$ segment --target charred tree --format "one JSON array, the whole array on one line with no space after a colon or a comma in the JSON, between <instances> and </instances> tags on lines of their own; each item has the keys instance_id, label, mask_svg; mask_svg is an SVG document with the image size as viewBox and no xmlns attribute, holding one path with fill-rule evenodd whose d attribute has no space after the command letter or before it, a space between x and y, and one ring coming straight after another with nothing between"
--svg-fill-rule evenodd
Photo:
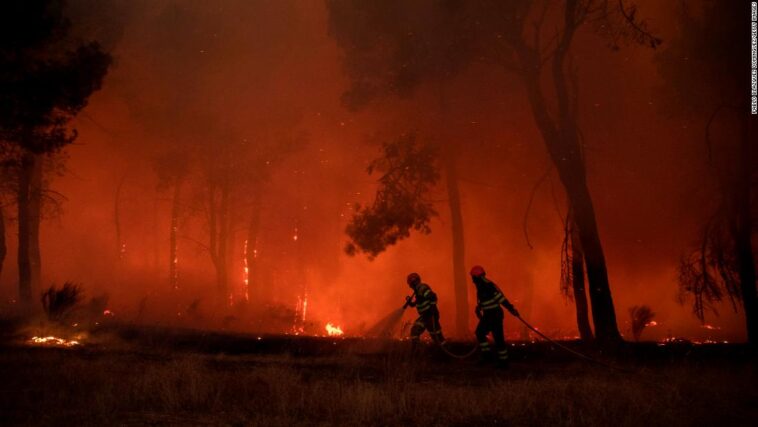
<instances>
[{"instance_id":1,"label":"charred tree","mask_svg":"<svg viewBox=\"0 0 758 427\"><path fill-rule=\"evenodd\" d=\"M178 238L179 220L181 212L181 194L182 180L175 180L173 187L173 192L171 202L171 212L169 236L169 284L171 289L175 291L179 289L178 249Z\"/></svg>"},{"instance_id":2,"label":"charred tree","mask_svg":"<svg viewBox=\"0 0 758 427\"><path fill-rule=\"evenodd\" d=\"M180 221L185 213L183 195L183 188L189 176L190 156L188 147L172 146L155 159L154 169L158 178L157 190L161 192L170 192L170 206L168 268L169 288L173 291L179 290L179 270L178 247Z\"/></svg>"},{"instance_id":3,"label":"charred tree","mask_svg":"<svg viewBox=\"0 0 758 427\"><path fill-rule=\"evenodd\" d=\"M261 296L259 287L257 258L258 252L258 242L260 229L261 215L260 192L253 193L253 206L251 207L250 214L247 225L247 230L244 250L245 276L246 283L245 296L246 301L254 300L261 301Z\"/></svg>"},{"instance_id":4,"label":"charred tree","mask_svg":"<svg viewBox=\"0 0 758 427\"><path fill-rule=\"evenodd\" d=\"M228 290L228 263L227 256L229 225L228 219L229 217L229 184L227 179L222 179L219 184L211 184L208 194L209 222L209 253L215 270L217 291L220 297L226 298Z\"/></svg>"},{"instance_id":5,"label":"charred tree","mask_svg":"<svg viewBox=\"0 0 758 427\"><path fill-rule=\"evenodd\" d=\"M694 313L702 322L709 308L716 312L715 304L728 298L735 310L741 307L744 312L748 342L758 344L758 303L756 295L756 280L755 253L752 244L756 236L755 191L758 152L755 148L755 120L750 114L749 86L741 71L750 68L749 56L744 54L750 49L748 28L736 24L749 13L749 4L737 2L726 3L710 0L682 3L677 27L681 33L656 57L659 72L667 83L661 92L662 104L683 118L694 119L703 124L705 147L701 152L705 154L715 186L706 190L713 205L712 214L707 218L695 248L683 257L680 267L680 286L682 301L692 297Z\"/></svg>"},{"instance_id":6,"label":"charred tree","mask_svg":"<svg viewBox=\"0 0 758 427\"><path fill-rule=\"evenodd\" d=\"M576 313L577 326L581 340L587 343L592 342L594 338L589 319L589 307L585 287L586 280L585 276L584 255L581 247L581 243L571 208L569 208L564 225L564 238L561 250L561 292L568 298L574 301Z\"/></svg>"},{"instance_id":7,"label":"charred tree","mask_svg":"<svg viewBox=\"0 0 758 427\"><path fill-rule=\"evenodd\" d=\"M585 287L584 260L578 233L572 231L572 258L571 267L573 295L576 308L577 325L582 341L591 342L594 337L590 326L588 304Z\"/></svg>"},{"instance_id":8,"label":"charred tree","mask_svg":"<svg viewBox=\"0 0 758 427\"><path fill-rule=\"evenodd\" d=\"M740 285L740 294L746 319L746 327L749 343L758 343L758 297L756 293L756 260L752 245L752 239L755 228L755 223L752 216L751 202L753 198L751 187L753 180L751 176L753 169L752 160L755 154L751 152L751 142L750 135L756 133L751 131L751 121L754 126L755 121L749 119L746 114L742 119L737 174L734 191L730 201L733 206L733 216L731 231ZM747 110L747 103L742 105Z\"/></svg>"},{"instance_id":9,"label":"charred tree","mask_svg":"<svg viewBox=\"0 0 758 427\"><path fill-rule=\"evenodd\" d=\"M39 289L41 269L39 243L39 229L41 210L41 193L42 159L40 155L27 152L22 157L19 170L17 204L18 208L18 251L19 291L22 301L31 301L34 290Z\"/></svg>"},{"instance_id":10,"label":"charred tree","mask_svg":"<svg viewBox=\"0 0 758 427\"><path fill-rule=\"evenodd\" d=\"M468 332L469 307L468 302L468 291L465 258L464 224L460 198L458 174L454 154L450 149L444 156L444 171L451 221L452 249L452 262L456 315L456 329L458 336L465 336Z\"/></svg>"},{"instance_id":11,"label":"charred tree","mask_svg":"<svg viewBox=\"0 0 758 427\"><path fill-rule=\"evenodd\" d=\"M473 3L469 4L470 21L481 38L479 46L485 57L502 66L507 73L514 73L523 83L536 125L562 183L573 211L574 219L583 254L596 338L603 343L614 343L620 340L604 254L598 230L594 207L588 186L577 122L575 101L576 89L572 91L570 76L566 64L577 31L589 21L600 22L601 33L609 37L613 46L622 38L656 47L661 41L647 32L645 24L624 10L623 2L619 2L619 10L610 9L608 2L588 0L567 0L558 6L562 12L552 23L559 30L545 43L542 32L550 8L559 3L530 1ZM550 83L551 92L543 88L543 79ZM550 99L545 93L555 94Z\"/></svg>"},{"instance_id":12,"label":"charred tree","mask_svg":"<svg viewBox=\"0 0 758 427\"><path fill-rule=\"evenodd\" d=\"M0 88L0 140L12 146L19 171L19 184L17 190L19 217L19 293L23 303L30 305L32 288L39 279L40 267L39 240L39 221L41 213L42 185L41 155L56 152L72 142L76 137L76 132L70 128L70 122L86 105L91 94L99 89L111 63L111 57L95 42L82 43L71 31L71 24L64 14L64 2L55 0L35 0L23 2L5 2L0 5L0 28L4 29L0 43Z\"/></svg>"},{"instance_id":13,"label":"charred tree","mask_svg":"<svg viewBox=\"0 0 758 427\"><path fill-rule=\"evenodd\" d=\"M127 175L124 175L119 182L117 186L114 201L114 222L116 238L116 253L120 270L122 267L123 259L125 255L126 247L122 237L121 222L121 198L123 186Z\"/></svg>"},{"instance_id":14,"label":"charred tree","mask_svg":"<svg viewBox=\"0 0 758 427\"><path fill-rule=\"evenodd\" d=\"M448 79L443 77L438 79L439 113L438 133L440 140L439 152L441 159L441 170L444 176L446 190L448 198L447 202L450 214L450 227L452 242L452 261L453 293L455 297L456 335L463 337L469 334L468 322L470 314L468 302L468 283L465 262L465 244L464 221L461 203L457 159L459 154L458 143L452 139L446 129L449 121L448 104L446 96L446 88L449 84Z\"/></svg>"},{"instance_id":15,"label":"charred tree","mask_svg":"<svg viewBox=\"0 0 758 427\"><path fill-rule=\"evenodd\" d=\"M568 27L553 58L552 77L558 105L558 117L552 118L540 81L541 66L539 53L529 46L519 37L514 36L511 40L519 58L521 71L520 75L526 87L528 97L536 123L559 175L574 213L574 217L580 244L583 250L596 336L601 341L620 341L603 250L598 231L594 208L587 183L584 163L581 157L581 151L574 112L569 110L570 102L568 88L564 67L564 60L571 43L574 27ZM568 5L576 3L568 1L567 6L567 25L572 25L574 12Z\"/></svg>"},{"instance_id":16,"label":"charred tree","mask_svg":"<svg viewBox=\"0 0 758 427\"><path fill-rule=\"evenodd\" d=\"M585 287L586 282L585 277L584 258L578 233L570 209L566 221L566 227L562 253L562 284L561 288L565 295L570 295L575 304L577 325L581 340L585 342L591 342L594 338L589 319L589 309Z\"/></svg>"}]
</instances>

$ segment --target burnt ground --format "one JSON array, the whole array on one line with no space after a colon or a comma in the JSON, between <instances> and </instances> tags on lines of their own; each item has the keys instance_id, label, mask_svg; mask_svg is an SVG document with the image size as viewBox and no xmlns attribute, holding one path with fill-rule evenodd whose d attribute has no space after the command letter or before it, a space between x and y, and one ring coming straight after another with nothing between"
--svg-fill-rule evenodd
<instances>
[{"instance_id":1,"label":"burnt ground","mask_svg":"<svg viewBox=\"0 0 758 427\"><path fill-rule=\"evenodd\" d=\"M454 359L431 346L411 355L407 342L344 338L236 334L127 325L110 324L93 330L83 345L72 348L26 346L22 336L5 329L0 350L0 421L5 425L503 425L716 425L755 425L758 420L758 373L755 355L746 346L721 344L705 345L678 344L661 346L654 343L630 344L609 353L570 342L563 343L619 368L612 369L580 360L547 343L511 343L511 368L505 371L476 363L477 355L465 360ZM450 349L459 355L468 351L472 343L454 343Z\"/></svg>"}]
</instances>

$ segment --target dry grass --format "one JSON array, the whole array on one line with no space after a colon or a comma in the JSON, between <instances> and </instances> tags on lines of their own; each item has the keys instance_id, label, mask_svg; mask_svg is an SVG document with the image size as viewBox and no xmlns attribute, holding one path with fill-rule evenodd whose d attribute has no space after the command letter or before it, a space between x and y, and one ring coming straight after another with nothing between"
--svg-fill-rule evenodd
<instances>
[{"instance_id":1,"label":"dry grass","mask_svg":"<svg viewBox=\"0 0 758 427\"><path fill-rule=\"evenodd\" d=\"M572 363L515 363L510 371L494 373L485 367L420 358L414 362L401 353L318 357L295 357L284 354L231 356L170 352L129 352L8 348L0 351L0 419L5 424L44 425L147 425L438 425L571 425L592 426L687 425L751 425L758 417L755 366L749 362L727 367L681 364L656 368L640 375L619 374Z\"/></svg>"}]
</instances>

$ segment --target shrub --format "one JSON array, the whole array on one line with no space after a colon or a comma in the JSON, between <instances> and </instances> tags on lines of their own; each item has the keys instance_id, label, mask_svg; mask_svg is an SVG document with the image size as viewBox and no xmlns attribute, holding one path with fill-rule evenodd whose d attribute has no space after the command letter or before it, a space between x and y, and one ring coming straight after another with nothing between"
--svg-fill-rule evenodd
<instances>
[{"instance_id":1,"label":"shrub","mask_svg":"<svg viewBox=\"0 0 758 427\"><path fill-rule=\"evenodd\" d=\"M655 313L646 305L639 306L634 306L629 309L629 313L631 318L631 328L635 341L639 341L640 336L644 329L650 322L655 317Z\"/></svg>"},{"instance_id":2,"label":"shrub","mask_svg":"<svg viewBox=\"0 0 758 427\"><path fill-rule=\"evenodd\" d=\"M42 294L41 300L43 308L49 320L56 321L63 319L81 300L83 296L83 291L81 285L67 281L60 290L54 285Z\"/></svg>"}]
</instances>

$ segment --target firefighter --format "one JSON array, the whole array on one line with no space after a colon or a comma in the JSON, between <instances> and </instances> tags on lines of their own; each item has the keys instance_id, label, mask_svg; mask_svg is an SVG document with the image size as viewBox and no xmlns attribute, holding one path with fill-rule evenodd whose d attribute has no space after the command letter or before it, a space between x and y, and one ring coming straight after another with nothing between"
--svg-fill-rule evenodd
<instances>
[{"instance_id":1,"label":"firefighter","mask_svg":"<svg viewBox=\"0 0 758 427\"><path fill-rule=\"evenodd\" d=\"M413 349L417 347L421 336L425 330L428 331L433 341L440 345L446 344L439 321L439 312L437 308L437 296L431 289L428 284L422 283L420 275L414 272L408 275L407 280L407 284L413 291L413 297L406 297L406 305L416 308L419 315L412 327L410 333Z\"/></svg>"},{"instance_id":2,"label":"firefighter","mask_svg":"<svg viewBox=\"0 0 758 427\"><path fill-rule=\"evenodd\" d=\"M497 355L496 359L499 366L505 368L508 364L508 353L504 337L503 325L504 315L501 305L507 309L513 315L518 317L519 313L515 308L505 297L497 285L486 278L484 268L477 265L471 269L470 274L477 291L477 302L475 313L479 321L475 333L478 340L483 361L493 360L492 349L486 335L491 333L493 338Z\"/></svg>"}]
</instances>

